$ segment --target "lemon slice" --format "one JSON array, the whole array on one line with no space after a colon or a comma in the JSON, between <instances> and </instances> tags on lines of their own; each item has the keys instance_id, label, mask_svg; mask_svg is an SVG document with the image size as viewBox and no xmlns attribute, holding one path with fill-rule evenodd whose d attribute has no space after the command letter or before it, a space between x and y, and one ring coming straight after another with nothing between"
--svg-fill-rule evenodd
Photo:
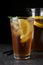
<instances>
[{"instance_id":1,"label":"lemon slice","mask_svg":"<svg viewBox=\"0 0 43 65\"><path fill-rule=\"evenodd\" d=\"M43 28L43 23L42 23L35 21L34 20L34 25L38 27ZM34 19L43 19L43 16L34 16ZM32 18L32 16L28 17L31 18Z\"/></svg>"},{"instance_id":2,"label":"lemon slice","mask_svg":"<svg viewBox=\"0 0 43 65\"><path fill-rule=\"evenodd\" d=\"M40 16L33 16L35 17L30 16L29 18L31 18L40 19ZM41 18L42 18L42 17L41 16Z\"/></svg>"},{"instance_id":3,"label":"lemon slice","mask_svg":"<svg viewBox=\"0 0 43 65\"><path fill-rule=\"evenodd\" d=\"M43 28L43 24L39 23L41 22L34 21L34 25L38 27ZM43 17L41 16L36 16L33 18L38 19L43 19Z\"/></svg>"},{"instance_id":4,"label":"lemon slice","mask_svg":"<svg viewBox=\"0 0 43 65\"><path fill-rule=\"evenodd\" d=\"M29 34L32 30L32 27L29 21L25 19L20 19L18 20L19 24L19 27L21 31L20 40L21 43L26 42L29 38Z\"/></svg>"},{"instance_id":5,"label":"lemon slice","mask_svg":"<svg viewBox=\"0 0 43 65\"><path fill-rule=\"evenodd\" d=\"M35 21L34 24L34 25L38 27L43 28L43 24L39 23Z\"/></svg>"}]
</instances>

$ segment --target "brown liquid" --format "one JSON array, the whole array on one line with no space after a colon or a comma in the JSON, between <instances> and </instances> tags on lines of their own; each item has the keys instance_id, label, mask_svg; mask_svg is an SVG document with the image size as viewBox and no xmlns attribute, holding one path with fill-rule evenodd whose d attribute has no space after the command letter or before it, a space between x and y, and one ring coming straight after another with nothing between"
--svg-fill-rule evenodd
<instances>
[{"instance_id":1,"label":"brown liquid","mask_svg":"<svg viewBox=\"0 0 43 65\"><path fill-rule=\"evenodd\" d=\"M33 50L38 51L43 51L43 28L37 27L39 26L34 26L34 39L33 46ZM37 23L38 22L41 24L43 24L43 19L35 19Z\"/></svg>"},{"instance_id":2,"label":"brown liquid","mask_svg":"<svg viewBox=\"0 0 43 65\"><path fill-rule=\"evenodd\" d=\"M11 26L12 39L12 41L13 51L16 56L26 56L30 55L31 50L32 38L32 32L30 32L30 39L23 43L20 42L20 36L15 35L13 31L14 31L13 26Z\"/></svg>"}]
</instances>

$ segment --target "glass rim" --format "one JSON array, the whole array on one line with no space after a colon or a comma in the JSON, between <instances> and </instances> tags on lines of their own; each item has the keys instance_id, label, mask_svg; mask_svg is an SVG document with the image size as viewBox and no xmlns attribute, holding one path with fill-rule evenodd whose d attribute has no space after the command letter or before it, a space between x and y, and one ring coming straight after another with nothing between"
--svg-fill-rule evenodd
<instances>
[{"instance_id":1,"label":"glass rim","mask_svg":"<svg viewBox=\"0 0 43 65\"><path fill-rule=\"evenodd\" d=\"M33 17L25 16L8 16L9 19L12 19L17 17L19 20L19 18L24 19L29 19L27 20L33 19L31 20L35 19Z\"/></svg>"}]
</instances>

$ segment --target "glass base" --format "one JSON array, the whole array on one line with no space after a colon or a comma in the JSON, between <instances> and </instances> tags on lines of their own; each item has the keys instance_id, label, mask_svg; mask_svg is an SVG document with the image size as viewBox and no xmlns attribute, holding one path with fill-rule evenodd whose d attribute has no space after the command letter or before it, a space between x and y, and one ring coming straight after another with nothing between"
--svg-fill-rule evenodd
<instances>
[{"instance_id":1,"label":"glass base","mask_svg":"<svg viewBox=\"0 0 43 65\"><path fill-rule=\"evenodd\" d=\"M20 60L25 59L30 59L30 55L24 56L15 56L14 54L14 59L22 59Z\"/></svg>"}]
</instances>

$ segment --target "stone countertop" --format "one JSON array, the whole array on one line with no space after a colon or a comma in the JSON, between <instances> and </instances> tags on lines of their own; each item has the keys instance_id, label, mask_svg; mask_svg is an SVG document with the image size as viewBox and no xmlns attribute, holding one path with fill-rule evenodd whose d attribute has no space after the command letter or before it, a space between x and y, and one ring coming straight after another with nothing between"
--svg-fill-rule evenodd
<instances>
[{"instance_id":1,"label":"stone countertop","mask_svg":"<svg viewBox=\"0 0 43 65\"><path fill-rule=\"evenodd\" d=\"M16 60L13 58L13 54L8 56L6 55L8 54L3 54L4 51L7 51L12 49L12 46L10 45L6 45L8 44L4 45L6 44L0 44L0 65L43 65L43 52L31 52L31 58L27 60Z\"/></svg>"}]
</instances>

